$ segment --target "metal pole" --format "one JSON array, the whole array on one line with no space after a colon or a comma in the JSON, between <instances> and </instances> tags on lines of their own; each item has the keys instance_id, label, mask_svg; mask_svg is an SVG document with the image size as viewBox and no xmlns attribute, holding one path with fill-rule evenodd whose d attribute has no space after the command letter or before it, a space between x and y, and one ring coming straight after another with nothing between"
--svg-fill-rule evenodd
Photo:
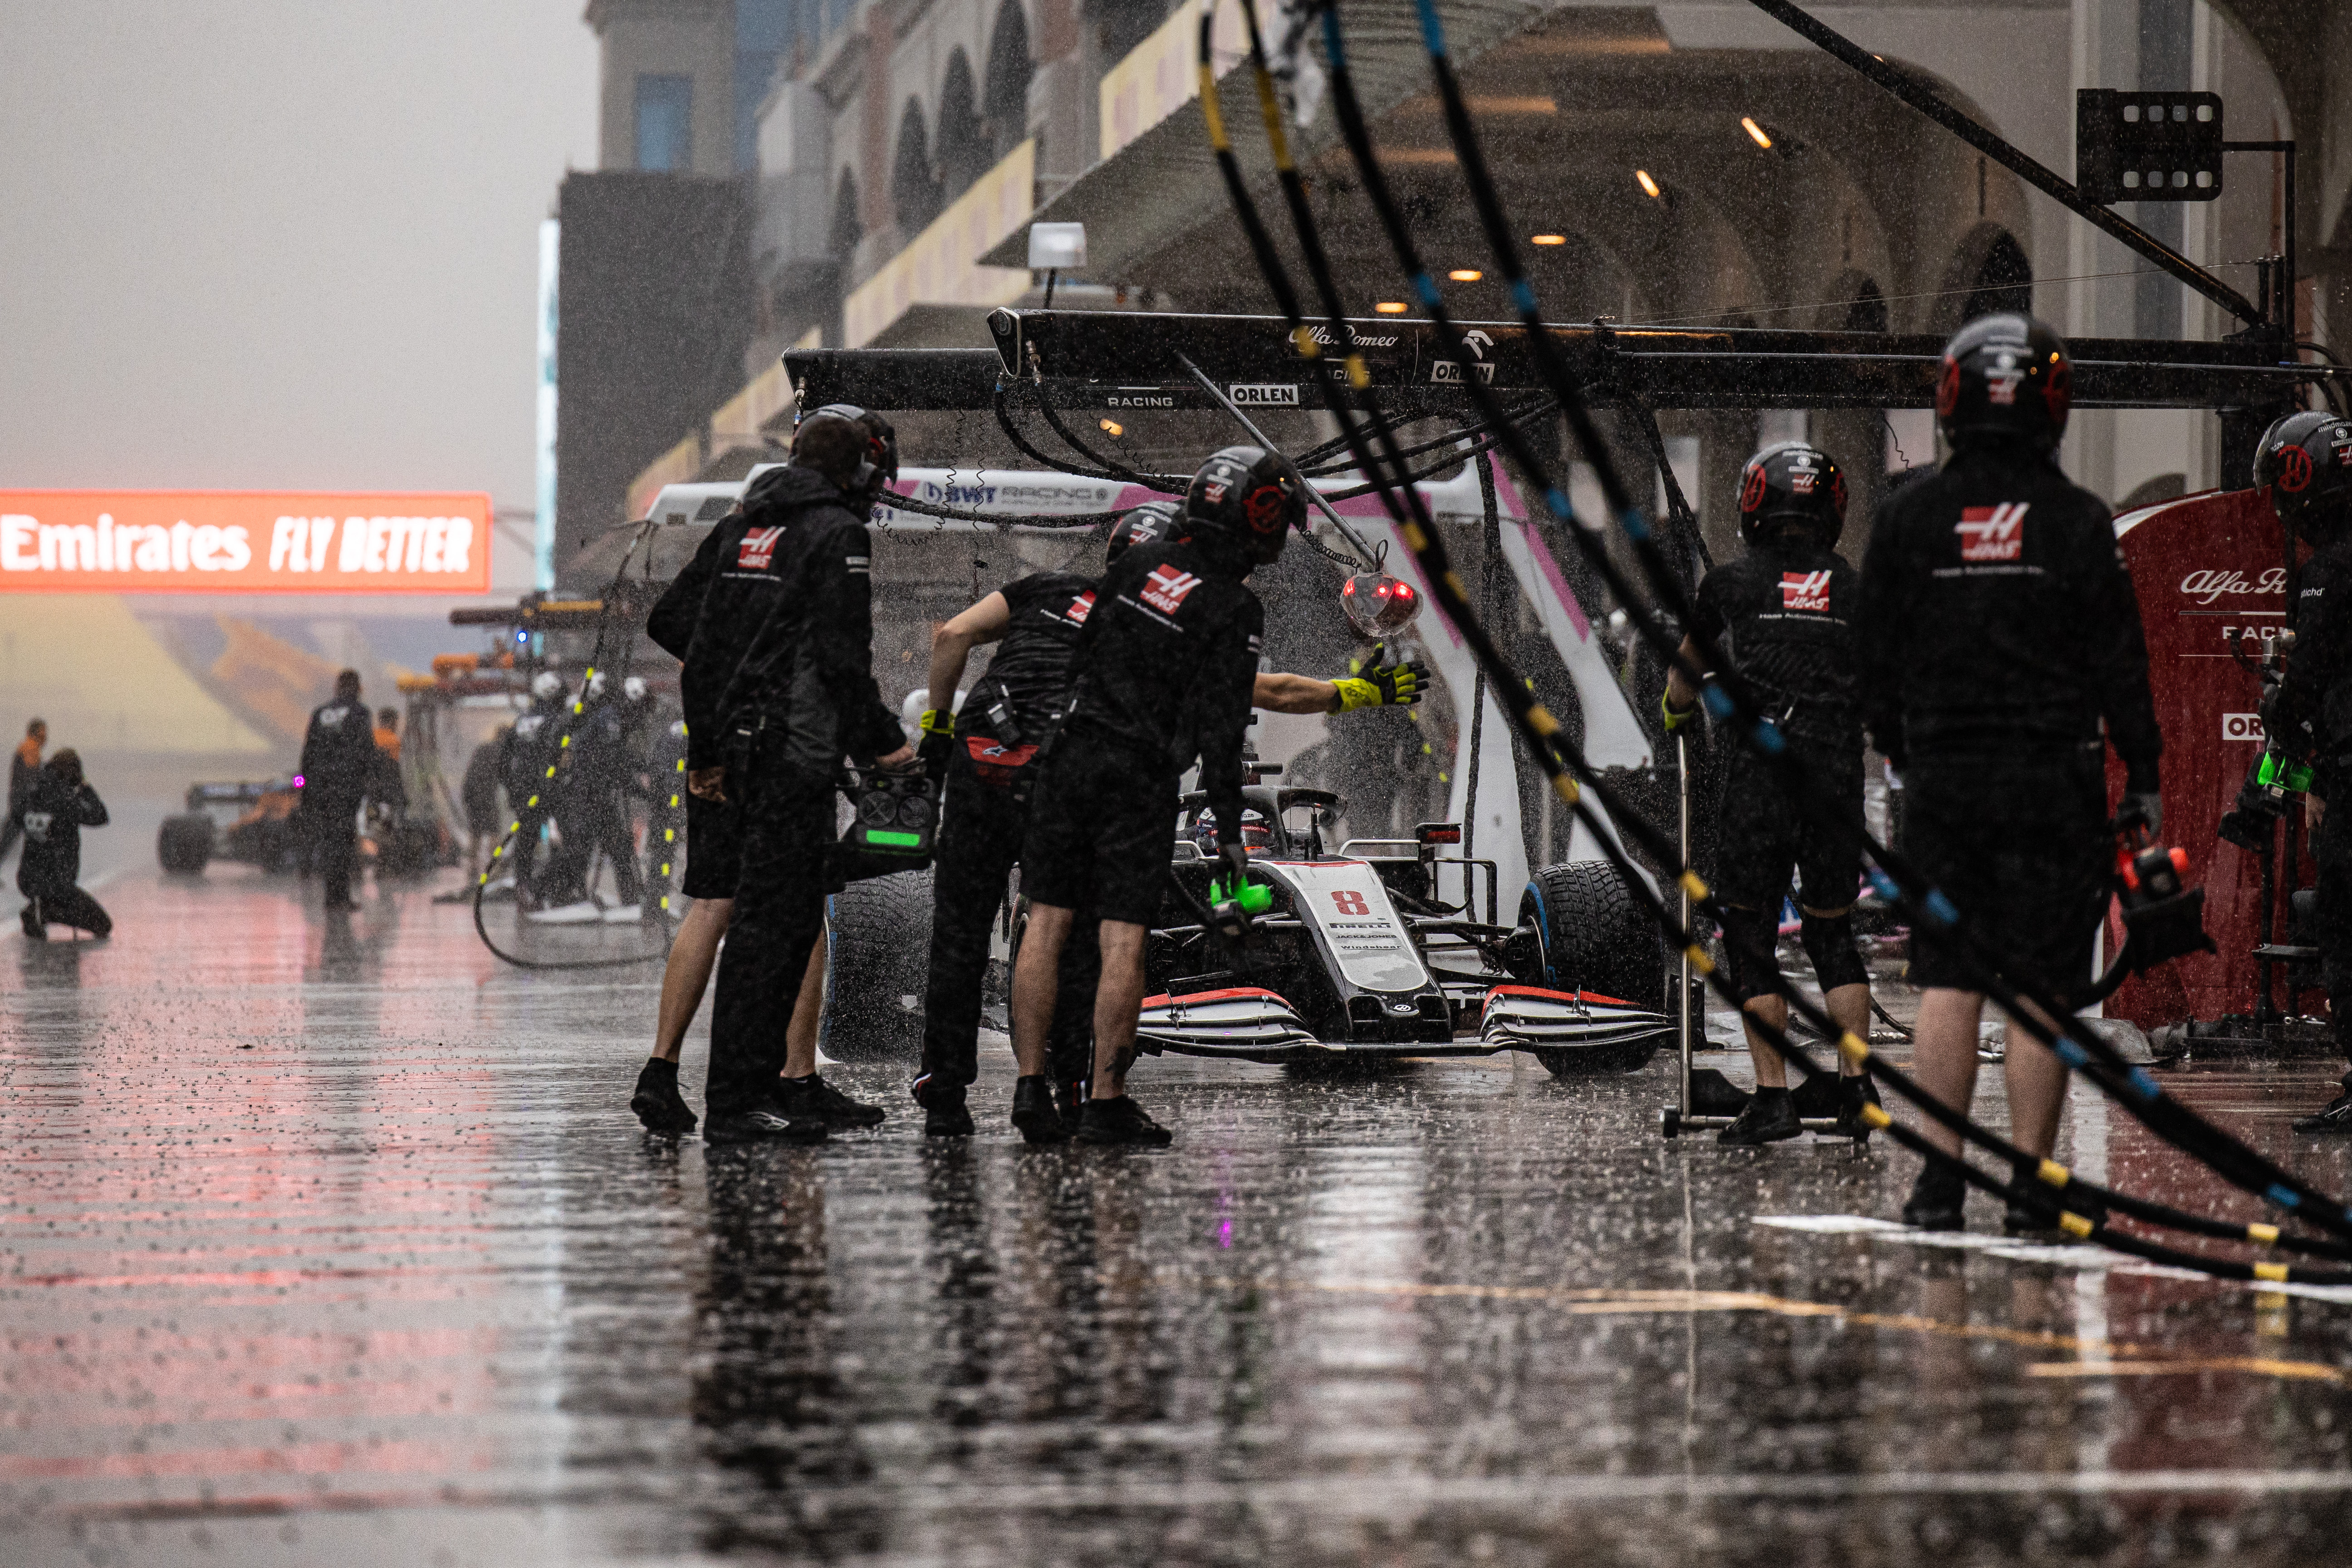
<instances>
[{"instance_id":1,"label":"metal pole","mask_svg":"<svg viewBox=\"0 0 2352 1568\"><path fill-rule=\"evenodd\" d=\"M2075 186L1948 102L1921 82L1888 65L1883 58L1862 48L1788 0L1749 0L1753 5L2010 170L2157 265L2166 272L2252 325L2262 322L2262 313L2234 289L2109 208L2084 200Z\"/></svg>"},{"instance_id":2,"label":"metal pole","mask_svg":"<svg viewBox=\"0 0 2352 1568\"><path fill-rule=\"evenodd\" d=\"M1679 961L1681 1114L1685 1120L1695 1114L1692 1098L1692 1060L1693 1053L1690 957L1686 947ZM1690 813L1686 737L1677 733L1678 836L1683 872L1690 869ZM1690 895L1685 885L1680 894L1680 913L1683 930L1688 931L1691 913Z\"/></svg>"}]
</instances>

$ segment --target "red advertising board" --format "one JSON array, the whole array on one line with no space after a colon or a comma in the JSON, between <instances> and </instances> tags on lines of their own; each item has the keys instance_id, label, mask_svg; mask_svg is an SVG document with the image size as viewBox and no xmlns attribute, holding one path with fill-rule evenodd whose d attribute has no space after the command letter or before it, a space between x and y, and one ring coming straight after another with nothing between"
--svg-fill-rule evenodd
<instances>
[{"instance_id":1,"label":"red advertising board","mask_svg":"<svg viewBox=\"0 0 2352 1568\"><path fill-rule=\"evenodd\" d=\"M2126 983L2108 1004L2108 1014L2147 1026L2252 1011L2261 975L2250 952L2260 938L2260 858L2216 837L2216 828L2262 749L2258 679L2231 658L2229 638L2234 632L2252 658L2284 625L2283 534L2264 491L2205 492L2118 518L2119 545L2133 578L2150 656L2151 680L2163 737L2164 837L2189 854L2192 878L2206 889L2205 925L2220 952L2182 958ZM2121 768L2110 759L2111 795L2121 792ZM2111 916L2108 952L2121 941L2120 922ZM2278 895L2280 931L2284 931L2284 896Z\"/></svg>"},{"instance_id":2,"label":"red advertising board","mask_svg":"<svg viewBox=\"0 0 2352 1568\"><path fill-rule=\"evenodd\" d=\"M489 589L489 499L483 494L0 490L0 592L390 594L480 594Z\"/></svg>"}]
</instances>

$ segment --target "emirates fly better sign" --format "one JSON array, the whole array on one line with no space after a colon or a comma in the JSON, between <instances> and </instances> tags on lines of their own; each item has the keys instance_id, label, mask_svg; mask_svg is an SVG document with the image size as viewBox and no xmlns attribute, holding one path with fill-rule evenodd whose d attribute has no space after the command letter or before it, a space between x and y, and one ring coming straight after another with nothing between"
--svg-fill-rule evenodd
<instances>
[{"instance_id":1,"label":"emirates fly better sign","mask_svg":"<svg viewBox=\"0 0 2352 1568\"><path fill-rule=\"evenodd\" d=\"M489 587L489 498L481 494L399 493L0 491L0 593L38 591L183 593L485 593Z\"/></svg>"}]
</instances>

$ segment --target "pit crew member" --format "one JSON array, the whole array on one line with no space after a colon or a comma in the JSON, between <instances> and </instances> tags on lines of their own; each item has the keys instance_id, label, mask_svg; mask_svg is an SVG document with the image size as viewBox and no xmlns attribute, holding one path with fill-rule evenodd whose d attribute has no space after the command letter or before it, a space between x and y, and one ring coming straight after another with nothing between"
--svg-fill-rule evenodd
<instances>
[{"instance_id":1,"label":"pit crew member","mask_svg":"<svg viewBox=\"0 0 2352 1568\"><path fill-rule=\"evenodd\" d=\"M5 824L0 826L0 858L16 842L22 830L18 814L42 766L42 753L49 735L45 721L37 717L28 722L24 738L11 754Z\"/></svg>"},{"instance_id":2,"label":"pit crew member","mask_svg":"<svg viewBox=\"0 0 2352 1568\"><path fill-rule=\"evenodd\" d=\"M334 699L312 710L299 764L301 816L316 867L323 881L324 908L331 910L355 910L351 887L356 851L356 817L362 800L380 787L380 757L369 711L361 700L362 679L355 670L344 669L336 676Z\"/></svg>"},{"instance_id":3,"label":"pit crew member","mask_svg":"<svg viewBox=\"0 0 2352 1568\"><path fill-rule=\"evenodd\" d=\"M1814 966L1827 1008L1843 1030L1867 1038L1871 993L1850 920L1859 884L1863 798L1863 742L1855 695L1853 626L1859 594L1858 575L1836 550L1847 510L1845 477L1830 454L1802 442L1786 442L1759 452L1743 468L1738 517L1745 554L1709 572L1697 591L1694 626L1681 653L1696 661L1702 638L1722 650L1784 736L1803 774L1834 801L1835 824L1809 810L1779 766L1742 746L1724 765L1714 882L1724 907L1727 978L1738 994L1757 1078L1756 1093L1718 1141L1728 1145L1757 1145L1797 1137L1802 1131L1782 1060L1753 1022L1786 1029L1789 1005L1775 991L1780 910L1796 871L1802 945ZM1868 1136L1859 1109L1876 1098L1866 1074L1843 1058L1838 1132L1858 1140ZM1698 692L1678 668L1671 672L1663 701L1667 729L1677 728L1697 712Z\"/></svg>"},{"instance_id":4,"label":"pit crew member","mask_svg":"<svg viewBox=\"0 0 2352 1568\"><path fill-rule=\"evenodd\" d=\"M830 847L835 839L835 775L841 757L889 769L912 769L917 758L872 676L871 540L866 521L879 479L874 455L884 447L859 409L830 405L803 421L774 502L786 514L769 566L781 582L719 703L718 731L726 746L713 786L741 798L742 847L735 904L719 968L704 1135L710 1142L816 1142L832 1127L878 1123L885 1114L824 1084L815 1070L813 1037L803 1060L788 1060L773 1020L791 1017L823 927Z\"/></svg>"},{"instance_id":5,"label":"pit crew member","mask_svg":"<svg viewBox=\"0 0 2352 1568\"><path fill-rule=\"evenodd\" d=\"M1864 574L1859 655L1864 719L1879 748L1904 776L1907 854L2007 979L2065 997L2086 988L2113 879L2104 748L2112 743L2127 773L2116 825L2161 828L2158 734L2139 609L2103 502L2064 479L2054 458L2069 416L2071 369L2063 342L2042 322L2004 312L1971 321L1946 345L1937 394L1937 421L1953 454L1934 475L1906 487L1877 516ZM1982 997L1948 928L1915 921L1912 976L1922 987L1914 1075L1946 1104L1966 1111L1972 1100ZM2051 1153L2066 1086L2066 1068L2011 1019L2004 1066L2012 1141L2034 1156ZM1965 1186L1953 1167L1930 1162L1903 1210L1906 1223L1930 1229L1961 1228ZM2014 1234L2040 1227L2034 1210L2012 1197L2005 1222ZM1958 1134L1930 1125L1926 1134L1946 1152L1958 1152Z\"/></svg>"},{"instance_id":6,"label":"pit crew member","mask_svg":"<svg viewBox=\"0 0 2352 1568\"><path fill-rule=\"evenodd\" d=\"M2253 476L2283 523L2315 552L2299 574L2295 643L2284 679L2273 697L2265 722L2270 749L2293 761L2309 757L2316 763L2305 803L2317 879L2313 936L2320 950L2334 1037L2352 1061L2352 819L2327 807L2352 776L2352 425L2327 413L2305 412L2288 416L2272 425L2258 447ZM2347 1071L2342 1092L2318 1112L2294 1121L2294 1131L2317 1133L2352 1133L2352 1071Z\"/></svg>"},{"instance_id":7,"label":"pit crew member","mask_svg":"<svg viewBox=\"0 0 2352 1568\"><path fill-rule=\"evenodd\" d=\"M72 748L60 749L32 780L20 812L25 840L17 875L18 890L27 900L19 919L27 939L46 942L47 924L62 924L105 939L111 931L111 917L79 885L81 828L106 826L110 817L104 804L85 779L79 757Z\"/></svg>"},{"instance_id":8,"label":"pit crew member","mask_svg":"<svg viewBox=\"0 0 2352 1568\"><path fill-rule=\"evenodd\" d=\"M927 712L922 713L922 754L948 781L937 854L923 1058L913 1097L926 1109L926 1134L956 1137L974 1130L964 1099L977 1074L977 1035L990 930L1027 831L1032 784L1070 698L1076 644L1096 604L1099 580L1075 573L1047 572L1022 577L965 609L934 633ZM1066 1121L1076 1120L1091 1064L1091 1005L1099 963L1092 921L1076 920L1062 954L1055 1026L1048 1050L1058 1106ZM1362 676L1331 682L1289 674L1256 674L1252 700L1258 708L1291 713L1338 712L1420 700L1428 673L1420 663L1384 662L1377 654ZM1129 550L1164 539L1178 511L1171 502L1150 502L1119 518L1105 544L1107 569ZM971 649L992 642L998 647L985 673L957 710L953 705Z\"/></svg>"},{"instance_id":9,"label":"pit crew member","mask_svg":"<svg viewBox=\"0 0 2352 1568\"><path fill-rule=\"evenodd\" d=\"M1095 1070L1076 1134L1084 1142L1165 1145L1172 1136L1125 1094L1124 1073L1131 1058L1145 984L1145 939L1166 888L1180 776L1198 756L1201 785L1217 816L1223 876L1236 884L1246 877L1247 855L1242 840L1243 746L1264 627L1264 610L1244 581L1254 567L1276 560L1305 510L1300 483L1280 461L1256 447L1234 446L1215 453L1195 475L1171 538L1128 550L1106 574L1078 637L1076 687L1034 806L1021 858L1031 912L1013 984L1013 1043L1019 1068L1012 1121L1032 1143L1069 1138L1045 1075L1060 953L1079 909L1097 917L1102 968L1094 1004Z\"/></svg>"}]
</instances>

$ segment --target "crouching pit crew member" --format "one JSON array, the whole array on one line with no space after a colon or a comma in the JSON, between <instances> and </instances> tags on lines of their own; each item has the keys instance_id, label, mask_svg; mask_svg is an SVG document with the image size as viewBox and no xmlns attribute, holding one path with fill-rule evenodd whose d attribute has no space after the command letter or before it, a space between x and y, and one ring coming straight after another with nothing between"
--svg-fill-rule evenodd
<instances>
[{"instance_id":1,"label":"crouching pit crew member","mask_svg":"<svg viewBox=\"0 0 2352 1568\"><path fill-rule=\"evenodd\" d=\"M47 924L61 924L103 939L110 934L111 920L107 911L79 885L81 828L107 826L110 814L95 791L86 781L78 752L65 747L49 759L32 778L16 818L21 826L24 845L18 866L17 889L27 900L20 918L25 935L33 941L46 941Z\"/></svg>"},{"instance_id":2,"label":"crouching pit crew member","mask_svg":"<svg viewBox=\"0 0 2352 1568\"><path fill-rule=\"evenodd\" d=\"M2305 805L2317 878L2314 928L2335 1038L2352 1062L2352 811L2331 809L2352 773L2352 424L2323 412L2288 415L2270 426L2258 447L2253 479L2266 491L2281 521L2315 552L2299 574L2294 647L2264 720L2270 750L2288 761L2312 757L2315 764ZM2293 1123L2298 1132L2352 1133L2352 1071L2346 1072L2342 1091L2325 1108Z\"/></svg>"},{"instance_id":3,"label":"crouching pit crew member","mask_svg":"<svg viewBox=\"0 0 2352 1568\"><path fill-rule=\"evenodd\" d=\"M1847 496L1843 475L1827 452L1793 441L1759 452L1744 468L1738 506L1743 557L1711 570L1697 590L1694 634L1682 646L1685 659L1697 660L1701 636L1722 651L1784 736L1808 784L1794 788L1780 767L1745 746L1735 749L1724 769L1715 885L1727 913L1724 936L1728 976L1740 999L1758 1089L1735 1122L1717 1136L1725 1145L1755 1145L1793 1138L1803 1131L1781 1059L1750 1020L1786 1029L1789 1005L1775 991L1780 911L1795 868L1802 946L1813 964L1827 1009L1842 1028L1867 1039L1871 993L1850 920L1860 880L1864 789L1862 727L1854 696L1853 621L1859 595L1858 576L1835 549L1843 527ZM1856 1141L1868 1137L1860 1107L1877 1099L1866 1074L1843 1058L1837 1131ZM1671 672L1663 705L1669 731L1696 714L1699 694L1678 668ZM1834 803L1835 821L1827 820L1808 788Z\"/></svg>"},{"instance_id":4,"label":"crouching pit crew member","mask_svg":"<svg viewBox=\"0 0 2352 1568\"><path fill-rule=\"evenodd\" d=\"M830 405L803 421L772 503L782 513L765 569L779 580L764 615L718 704L721 757L707 784L740 800L742 837L734 906L719 966L704 1135L710 1142L820 1142L831 1129L875 1125L885 1114L825 1085L816 1074L814 1035L787 1042L776 1024L792 1017L823 928L830 847L835 839L836 770L845 754L863 764L903 771L918 763L893 711L881 701L871 667L870 506L883 439L872 436L862 410Z\"/></svg>"},{"instance_id":5,"label":"crouching pit crew member","mask_svg":"<svg viewBox=\"0 0 2352 1568\"><path fill-rule=\"evenodd\" d=\"M1024 576L967 608L936 631L921 752L948 779L937 854L923 1059L913 1097L926 1110L927 1135L962 1136L974 1131L965 1093L977 1076L977 1037L990 932L1027 831L1031 790L1070 700L1076 646L1097 603L1099 580L1072 573L1047 572ZM1079 910L1062 952L1048 1058L1058 1109L1066 1123L1076 1123L1092 1066L1092 1010L1099 961L1093 921ZM1427 674L1423 665L1382 662L1377 657L1362 677L1329 682L1286 673L1254 676L1254 706L1292 713L1344 712L1365 707L1418 702ZM1166 539L1179 512L1172 502L1150 502L1118 519L1106 544L1107 570L1125 553ZM986 672L956 711L953 703L972 648L993 642L998 647Z\"/></svg>"},{"instance_id":6,"label":"crouching pit crew member","mask_svg":"<svg viewBox=\"0 0 2352 1568\"><path fill-rule=\"evenodd\" d=\"M2046 325L2014 313L1976 320L1947 344L1937 395L1937 420L1952 453L1936 474L1906 487L1879 511L1864 566L1859 648L1864 717L1879 748L1904 775L1907 854L1923 878L1948 899L1963 929L2009 982L2064 998L2089 986L2100 924L2112 891L2114 846L2105 787L2105 744L2111 742L2127 772L2117 824L2160 829L2158 734L2139 609L2104 503L2065 479L2054 458L2070 410L2070 368L2063 342ZM1946 1105L1966 1112L1973 1097L1982 994L1950 928L1924 918L1914 922L1912 976L1921 986L1914 1076ZM2004 1061L2012 1141L2032 1156L2051 1153L2066 1087L2066 1068L2012 1018ZM1903 1211L1906 1223L1930 1229L1960 1229L1966 1186L1951 1166L1927 1164ZM2006 1222L2013 1235L2040 1228L2035 1210L2012 1197ZM1929 1123L1925 1134L1948 1153L1960 1150L1958 1134Z\"/></svg>"},{"instance_id":7,"label":"crouching pit crew member","mask_svg":"<svg viewBox=\"0 0 2352 1568\"><path fill-rule=\"evenodd\" d=\"M1013 1045L1019 1067L1012 1121L1033 1144L1076 1136L1086 1142L1165 1145L1172 1136L1124 1093L1145 989L1145 938L1167 889L1180 776L1198 755L1201 786L1215 814L1223 876L1238 885L1248 863L1242 837L1243 747L1264 628L1264 610L1244 581L1255 565L1275 561L1305 510L1298 482L1263 449L1237 445L1214 454L1195 476L1171 539L1129 549L1107 573L1078 637L1076 690L1040 788L1021 859L1031 911L1013 984ZM1102 964L1093 1012L1096 1056L1089 1094L1075 1131L1063 1122L1045 1076L1060 956L1079 910L1097 919Z\"/></svg>"}]
</instances>

